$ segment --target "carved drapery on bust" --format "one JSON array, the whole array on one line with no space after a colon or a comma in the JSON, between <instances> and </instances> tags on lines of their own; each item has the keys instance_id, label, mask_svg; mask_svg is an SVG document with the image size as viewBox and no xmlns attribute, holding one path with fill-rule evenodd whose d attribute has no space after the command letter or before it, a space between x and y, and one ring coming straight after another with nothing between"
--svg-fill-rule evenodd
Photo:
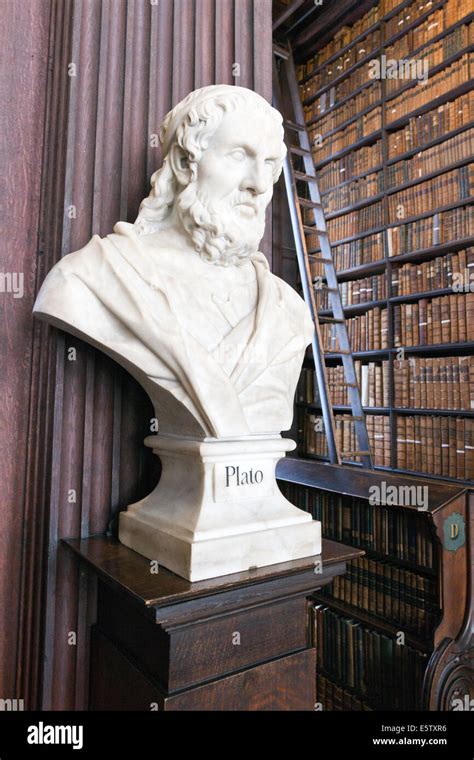
<instances>
[{"instance_id":1,"label":"carved drapery on bust","mask_svg":"<svg viewBox=\"0 0 474 760\"><path fill-rule=\"evenodd\" d=\"M210 296L201 286L197 275L180 272L180 250L155 252L130 224L119 222L114 229L114 233L103 239L96 236L81 250L65 257L49 274L36 302L35 313L105 350L129 369L145 387L153 401L161 432L220 437L282 431L290 427L293 413L292 399L311 325L303 302L288 285L271 274L265 257L257 252L250 260L249 286L256 282L258 294L257 307L240 318L233 313L241 306L246 285L240 285L221 297L218 288ZM210 266L199 261L197 269Z\"/></svg>"},{"instance_id":2,"label":"carved drapery on bust","mask_svg":"<svg viewBox=\"0 0 474 760\"><path fill-rule=\"evenodd\" d=\"M207 442L207 463L211 441L234 441L234 451L243 456L242 440L249 440L248 449L258 460L258 450L271 463L289 449L278 434L291 426L294 393L306 346L311 340L313 327L306 304L291 287L271 273L258 247L264 232L265 214L286 153L280 114L257 94L245 88L217 85L192 92L167 115L160 132L164 156L163 166L152 176L152 191L142 203L136 223L117 222L113 233L103 238L95 235L85 247L64 257L47 276L34 306L35 315L84 339L109 354L133 374L150 396L159 422L159 436L149 444L166 460L166 441L173 438L172 457L176 470L176 440L182 440L180 457L205 457L199 441ZM195 533L184 536L191 521L189 503L180 528L171 512L166 516L156 492L121 516L121 527L139 506L141 518L152 508L156 531L180 534L180 539L195 545L199 521L194 521ZM194 506L203 518L203 499L218 500L217 469L207 472L202 460L195 474L202 492ZM247 493L246 499L269 501L260 511L268 523L272 513L270 501L288 505L267 474L265 485ZM172 495L172 482L165 473L159 494L173 504L175 513L183 511ZM167 566L195 579L198 575L166 557ZM133 547L156 559L156 551L139 544ZM277 439L281 442L275 446L255 443ZM206 496L206 478L215 485ZM234 524L238 510L227 518ZM227 455L220 446L219 460ZM218 523L224 529L221 510Z\"/></svg>"}]
</instances>

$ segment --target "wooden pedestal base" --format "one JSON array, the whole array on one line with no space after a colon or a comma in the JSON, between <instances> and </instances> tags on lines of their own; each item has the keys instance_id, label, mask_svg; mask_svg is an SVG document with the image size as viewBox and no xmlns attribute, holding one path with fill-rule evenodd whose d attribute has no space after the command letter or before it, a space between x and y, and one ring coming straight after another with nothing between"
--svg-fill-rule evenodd
<instances>
[{"instance_id":1,"label":"wooden pedestal base","mask_svg":"<svg viewBox=\"0 0 474 760\"><path fill-rule=\"evenodd\" d=\"M155 575L153 563L112 539L95 537L84 540L66 541L98 578L97 622L91 632L90 710L314 710L315 701L315 649L313 644L309 595L346 570L346 561L361 555L360 551L323 539L322 555L195 583L191 583L160 567Z\"/></svg>"}]
</instances>

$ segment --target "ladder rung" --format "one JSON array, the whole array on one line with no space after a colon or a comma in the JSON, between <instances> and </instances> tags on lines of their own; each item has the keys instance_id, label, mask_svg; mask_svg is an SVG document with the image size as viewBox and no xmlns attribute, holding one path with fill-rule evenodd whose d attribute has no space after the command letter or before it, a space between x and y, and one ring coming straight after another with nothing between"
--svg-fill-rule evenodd
<instances>
[{"instance_id":1,"label":"ladder rung","mask_svg":"<svg viewBox=\"0 0 474 760\"><path fill-rule=\"evenodd\" d=\"M341 452L341 457L344 458L348 458L352 456L369 456L370 452L366 450L357 450L353 451Z\"/></svg>"},{"instance_id":2,"label":"ladder rung","mask_svg":"<svg viewBox=\"0 0 474 760\"><path fill-rule=\"evenodd\" d=\"M345 320L341 319L338 319L333 317L325 316L320 316L319 318L318 316L318 321L322 324L343 324Z\"/></svg>"},{"instance_id":3,"label":"ladder rung","mask_svg":"<svg viewBox=\"0 0 474 760\"><path fill-rule=\"evenodd\" d=\"M301 156L309 156L313 157L311 151L309 151L300 147L291 145L290 148L290 152Z\"/></svg>"},{"instance_id":4,"label":"ladder rung","mask_svg":"<svg viewBox=\"0 0 474 760\"><path fill-rule=\"evenodd\" d=\"M323 229L319 228L318 228L314 225L303 225L303 230L307 235L317 233L320 238L327 238L327 231ZM318 250L319 251L321 249L312 249L314 250Z\"/></svg>"},{"instance_id":5,"label":"ladder rung","mask_svg":"<svg viewBox=\"0 0 474 760\"><path fill-rule=\"evenodd\" d=\"M345 385L346 387L357 388L357 383L345 383Z\"/></svg>"},{"instance_id":6,"label":"ladder rung","mask_svg":"<svg viewBox=\"0 0 474 760\"><path fill-rule=\"evenodd\" d=\"M316 225L303 225L303 231L307 234L312 234L317 233L319 237L320 236L327 236L327 234L326 230L322 229L316 227Z\"/></svg>"},{"instance_id":7,"label":"ladder rung","mask_svg":"<svg viewBox=\"0 0 474 760\"><path fill-rule=\"evenodd\" d=\"M298 196L298 202L303 206L310 208L322 208L322 204Z\"/></svg>"},{"instance_id":8,"label":"ladder rung","mask_svg":"<svg viewBox=\"0 0 474 760\"><path fill-rule=\"evenodd\" d=\"M281 58L285 59L283 60L288 60L290 56L290 50L281 45L275 43L273 46L273 50L274 54Z\"/></svg>"},{"instance_id":9,"label":"ladder rung","mask_svg":"<svg viewBox=\"0 0 474 760\"><path fill-rule=\"evenodd\" d=\"M285 126L295 131L306 131L306 125L297 123L290 120L285 120L284 123Z\"/></svg>"},{"instance_id":10,"label":"ladder rung","mask_svg":"<svg viewBox=\"0 0 474 760\"><path fill-rule=\"evenodd\" d=\"M352 415L351 420L352 421L363 421L364 419L364 417L359 415Z\"/></svg>"},{"instance_id":11,"label":"ladder rung","mask_svg":"<svg viewBox=\"0 0 474 760\"><path fill-rule=\"evenodd\" d=\"M312 175L302 172L295 170L294 171L294 176L296 179L311 182L316 182L316 176Z\"/></svg>"},{"instance_id":12,"label":"ladder rung","mask_svg":"<svg viewBox=\"0 0 474 760\"><path fill-rule=\"evenodd\" d=\"M351 351L346 351L336 350L338 351L332 350L328 350L323 353L331 355L332 354L337 356L340 355L351 355Z\"/></svg>"},{"instance_id":13,"label":"ladder rung","mask_svg":"<svg viewBox=\"0 0 474 760\"><path fill-rule=\"evenodd\" d=\"M311 258L314 262L318 263L329 264L333 264L333 260L325 258L308 253L308 258Z\"/></svg>"}]
</instances>

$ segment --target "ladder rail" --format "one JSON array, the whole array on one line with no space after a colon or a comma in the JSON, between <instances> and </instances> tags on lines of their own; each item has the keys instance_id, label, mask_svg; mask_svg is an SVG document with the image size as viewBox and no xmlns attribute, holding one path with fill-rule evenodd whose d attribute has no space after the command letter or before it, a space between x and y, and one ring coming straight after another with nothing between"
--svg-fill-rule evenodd
<instances>
[{"instance_id":1,"label":"ladder rail","mask_svg":"<svg viewBox=\"0 0 474 760\"><path fill-rule=\"evenodd\" d=\"M281 58L280 65L285 77L292 108L291 119L285 120L285 140L288 150L283 169L291 221L304 297L310 309L314 324L313 355L330 461L340 464L343 455L352 452L340 452L337 445L336 426L327 377L325 358L326 351L322 341L320 326L326 320L320 319L311 277L310 258L319 260L324 268L325 282L339 350L334 353L340 354L358 447L351 455L361 457L362 463L369 468L373 466L367 429L344 312L340 295L323 206L317 180L308 132L305 124L304 113L298 89L297 78L291 50L284 51L280 48L274 51L273 65L274 69L274 97L276 105L281 109L282 97L280 81L275 57ZM309 255L304 234L314 232L319 237L320 256ZM302 217L301 206L310 207L314 221L314 227L306 224ZM310 199L299 199L297 181L306 183ZM301 157L304 171L295 170L292 160L293 154ZM297 135L299 145L290 144L287 134L289 130Z\"/></svg>"},{"instance_id":2,"label":"ladder rail","mask_svg":"<svg viewBox=\"0 0 474 760\"><path fill-rule=\"evenodd\" d=\"M291 191L292 179L290 161L287 153L283 167L286 188L291 221L295 239L297 257L300 273L305 271L305 276L301 278L304 297L310 309L314 327L312 341L312 346L316 377L321 400L323 421L328 442L329 455L332 463L340 464L341 462L336 443L334 414L331 405L326 397L329 393L323 345L317 317L317 307L311 282L309 263L304 251L304 242L301 238L301 217L299 208ZM321 393L322 388L327 389L327 393Z\"/></svg>"}]
</instances>

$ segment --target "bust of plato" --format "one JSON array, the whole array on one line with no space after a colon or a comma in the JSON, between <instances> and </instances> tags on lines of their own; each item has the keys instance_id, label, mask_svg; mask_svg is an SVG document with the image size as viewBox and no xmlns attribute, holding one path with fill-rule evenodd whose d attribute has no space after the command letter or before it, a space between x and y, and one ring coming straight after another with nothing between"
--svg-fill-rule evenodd
<instances>
[{"instance_id":1,"label":"bust of plato","mask_svg":"<svg viewBox=\"0 0 474 760\"><path fill-rule=\"evenodd\" d=\"M65 256L47 275L34 306L34 315L85 340L110 355L140 382L153 402L161 434L182 435L196 439L236 437L278 433L290 427L293 414L293 397L305 349L311 339L313 328L308 309L298 294L287 284L270 272L267 261L258 248L264 233L265 214L285 156L281 115L255 92L236 86L216 85L194 91L167 114L160 131L164 159L162 167L152 175L150 195L142 201L136 223L117 222L112 233L103 238L96 235L82 249Z\"/></svg>"}]
</instances>

